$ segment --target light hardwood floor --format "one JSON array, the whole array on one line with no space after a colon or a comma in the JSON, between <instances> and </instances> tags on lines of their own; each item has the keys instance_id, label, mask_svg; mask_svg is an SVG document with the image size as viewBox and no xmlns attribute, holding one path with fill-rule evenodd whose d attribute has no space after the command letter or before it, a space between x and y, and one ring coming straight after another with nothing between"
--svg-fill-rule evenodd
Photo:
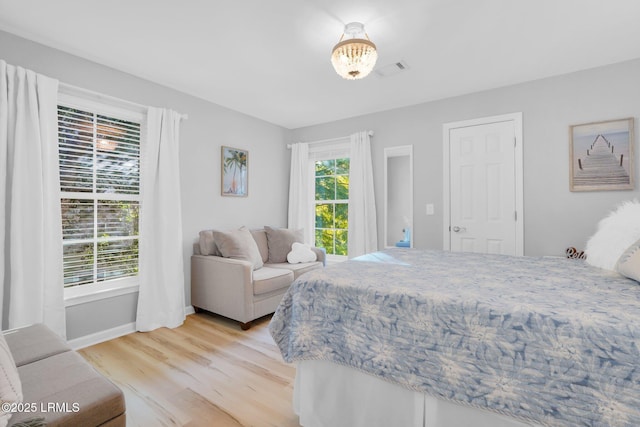
<instances>
[{"instance_id":1,"label":"light hardwood floor","mask_svg":"<svg viewBox=\"0 0 640 427\"><path fill-rule=\"evenodd\" d=\"M268 331L269 317L257 320L249 331L241 331L237 322L206 313L199 313L188 316L183 326L175 329L162 328L148 333L134 333L80 350L80 354L98 370L121 388L126 396L127 426L275 426L280 427L299 426L298 419L292 409L292 390L295 373L295 366L284 363Z\"/></svg>"}]
</instances>

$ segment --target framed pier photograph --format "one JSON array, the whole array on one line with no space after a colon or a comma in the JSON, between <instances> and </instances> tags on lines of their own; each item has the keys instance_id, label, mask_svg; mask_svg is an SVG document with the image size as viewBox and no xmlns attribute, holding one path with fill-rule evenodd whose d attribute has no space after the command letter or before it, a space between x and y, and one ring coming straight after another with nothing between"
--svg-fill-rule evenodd
<instances>
[{"instance_id":1,"label":"framed pier photograph","mask_svg":"<svg viewBox=\"0 0 640 427\"><path fill-rule=\"evenodd\" d=\"M622 119L576 125L570 126L570 191L634 190L634 118Z\"/></svg>"}]
</instances>

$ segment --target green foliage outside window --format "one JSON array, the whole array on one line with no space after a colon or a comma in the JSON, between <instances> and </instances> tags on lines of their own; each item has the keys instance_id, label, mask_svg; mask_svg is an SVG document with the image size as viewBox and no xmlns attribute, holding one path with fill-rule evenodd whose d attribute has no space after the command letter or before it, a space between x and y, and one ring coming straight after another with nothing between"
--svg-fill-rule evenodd
<instances>
[{"instance_id":1,"label":"green foliage outside window","mask_svg":"<svg viewBox=\"0 0 640 427\"><path fill-rule=\"evenodd\" d=\"M348 205L349 189L349 158L315 161L315 198L316 202L315 213L315 246L326 248L327 254L342 255L347 256Z\"/></svg>"},{"instance_id":2,"label":"green foliage outside window","mask_svg":"<svg viewBox=\"0 0 640 427\"><path fill-rule=\"evenodd\" d=\"M107 280L120 277L133 276L138 274L139 201L119 201L68 199L62 198L61 203L62 222L64 245L64 286L73 286ZM94 212L97 208L98 227L94 230ZM94 240L94 232L98 234ZM97 260L93 259L97 252ZM96 272L93 268L95 260ZM124 239L113 240L120 237Z\"/></svg>"}]
</instances>

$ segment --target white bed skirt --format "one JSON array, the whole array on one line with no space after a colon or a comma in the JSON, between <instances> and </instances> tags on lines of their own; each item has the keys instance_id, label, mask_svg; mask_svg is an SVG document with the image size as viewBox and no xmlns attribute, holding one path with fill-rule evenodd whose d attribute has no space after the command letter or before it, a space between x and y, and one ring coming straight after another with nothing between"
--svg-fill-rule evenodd
<instances>
[{"instance_id":1,"label":"white bed skirt","mask_svg":"<svg viewBox=\"0 0 640 427\"><path fill-rule=\"evenodd\" d=\"M297 364L293 403L295 412L299 415L300 424L305 427L453 427L535 427L530 424L501 415L448 402L392 384L350 368L324 361L304 361Z\"/></svg>"}]
</instances>

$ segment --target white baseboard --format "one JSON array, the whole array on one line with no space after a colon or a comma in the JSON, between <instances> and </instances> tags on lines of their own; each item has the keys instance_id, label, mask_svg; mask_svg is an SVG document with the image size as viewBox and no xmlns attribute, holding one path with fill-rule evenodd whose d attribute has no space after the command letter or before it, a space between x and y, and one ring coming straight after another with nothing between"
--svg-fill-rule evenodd
<instances>
[{"instance_id":1,"label":"white baseboard","mask_svg":"<svg viewBox=\"0 0 640 427\"><path fill-rule=\"evenodd\" d=\"M69 346L74 350L78 350L93 345L113 339L135 332L136 332L136 322L131 322L117 327L69 340L68 341ZM195 313L194 307L190 305L185 307L185 315L190 315Z\"/></svg>"},{"instance_id":2,"label":"white baseboard","mask_svg":"<svg viewBox=\"0 0 640 427\"><path fill-rule=\"evenodd\" d=\"M117 327L69 340L68 341L69 346L74 350L76 350L126 335L136 331L136 326L135 322L134 322L118 326Z\"/></svg>"}]
</instances>

